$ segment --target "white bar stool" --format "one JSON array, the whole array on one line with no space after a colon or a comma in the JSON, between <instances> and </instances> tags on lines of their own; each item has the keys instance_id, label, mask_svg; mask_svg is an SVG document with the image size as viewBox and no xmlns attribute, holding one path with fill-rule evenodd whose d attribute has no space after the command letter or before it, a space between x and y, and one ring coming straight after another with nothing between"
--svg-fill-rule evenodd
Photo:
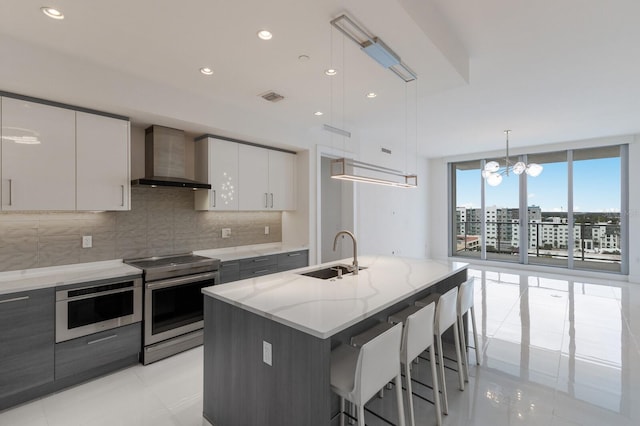
<instances>
[{"instance_id":1,"label":"white bar stool","mask_svg":"<svg viewBox=\"0 0 640 426\"><path fill-rule=\"evenodd\" d=\"M469 379L469 374L466 342L463 317L466 313L471 318L476 358L476 364L480 366L479 349L474 304L474 278L470 278L459 286L459 290L457 304L457 310L459 330L463 359L465 379L468 383Z\"/></svg>"},{"instance_id":2,"label":"white bar stool","mask_svg":"<svg viewBox=\"0 0 640 426\"><path fill-rule=\"evenodd\" d=\"M405 425L402 391L400 359L400 348L402 333L402 324L397 324L367 342L359 349L344 344L339 346L331 352L331 390L340 397L340 425L344 426L344 417L345 399L356 405L358 409L358 425L364 426L364 405L382 388L390 381L394 379L398 406L399 426Z\"/></svg>"},{"instance_id":3,"label":"white bar stool","mask_svg":"<svg viewBox=\"0 0 640 426\"><path fill-rule=\"evenodd\" d=\"M442 422L441 413L440 399L438 387L438 376L436 368L435 352L434 347L434 327L435 303L431 303L424 307L414 306L410 306L390 316L387 320L391 323L404 323L403 329L400 360L405 369L407 397L408 401L409 411L410 426L415 426L415 419L412 395L411 370L411 363L415 359L424 351L428 349L429 351L431 369L433 380L433 388L437 425L441 426Z\"/></svg>"},{"instance_id":4,"label":"white bar stool","mask_svg":"<svg viewBox=\"0 0 640 426\"><path fill-rule=\"evenodd\" d=\"M444 402L442 410L444 414L448 414L448 404L445 375L443 352L442 334L448 329L453 326L458 371L459 385L459 390L464 391L464 375L462 363L457 311L456 306L458 294L458 287L455 287L440 296L437 294L432 294L423 299L419 300L415 302L416 306L425 306L432 302L437 298L434 323L434 332L436 340L436 350L438 353L441 376L441 380Z\"/></svg>"}]
</instances>

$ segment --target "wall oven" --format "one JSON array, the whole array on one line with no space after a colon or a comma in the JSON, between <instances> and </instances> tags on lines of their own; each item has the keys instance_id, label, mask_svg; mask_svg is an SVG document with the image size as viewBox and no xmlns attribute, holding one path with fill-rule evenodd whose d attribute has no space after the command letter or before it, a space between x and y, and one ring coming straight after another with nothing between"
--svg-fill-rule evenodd
<instances>
[{"instance_id":1,"label":"wall oven","mask_svg":"<svg viewBox=\"0 0 640 426\"><path fill-rule=\"evenodd\" d=\"M219 284L219 260L190 254L133 260L125 262L144 270L144 327L142 361L145 365L202 344L203 340L203 301L202 288Z\"/></svg>"},{"instance_id":2,"label":"wall oven","mask_svg":"<svg viewBox=\"0 0 640 426\"><path fill-rule=\"evenodd\" d=\"M56 291L56 343L73 339L98 332L142 321L142 279L138 277L129 279L103 280L97 282L67 286Z\"/></svg>"}]
</instances>

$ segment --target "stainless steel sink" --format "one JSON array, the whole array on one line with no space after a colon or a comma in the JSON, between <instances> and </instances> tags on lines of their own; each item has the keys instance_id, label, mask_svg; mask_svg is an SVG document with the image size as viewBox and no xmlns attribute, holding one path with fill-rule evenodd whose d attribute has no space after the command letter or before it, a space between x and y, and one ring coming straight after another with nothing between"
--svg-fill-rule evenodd
<instances>
[{"instance_id":1,"label":"stainless steel sink","mask_svg":"<svg viewBox=\"0 0 640 426\"><path fill-rule=\"evenodd\" d=\"M343 265L334 265L326 268L311 271L304 273L299 273L302 275L325 280L333 278L336 278L340 275L351 275L352 272L349 266ZM358 267L359 270L365 269L365 267Z\"/></svg>"}]
</instances>

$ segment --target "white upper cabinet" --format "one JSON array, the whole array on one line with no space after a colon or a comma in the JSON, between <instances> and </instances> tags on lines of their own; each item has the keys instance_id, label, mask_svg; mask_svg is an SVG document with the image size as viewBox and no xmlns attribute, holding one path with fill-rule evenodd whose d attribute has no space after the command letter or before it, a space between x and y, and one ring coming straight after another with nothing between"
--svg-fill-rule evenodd
<instances>
[{"instance_id":1,"label":"white upper cabinet","mask_svg":"<svg viewBox=\"0 0 640 426\"><path fill-rule=\"evenodd\" d=\"M13 98L2 97L2 210L8 211L17 210L74 210L76 198L75 183L76 178L75 151L75 111Z\"/></svg>"},{"instance_id":2,"label":"white upper cabinet","mask_svg":"<svg viewBox=\"0 0 640 426\"><path fill-rule=\"evenodd\" d=\"M296 155L279 151L269 150L268 154L269 168L269 208L276 210L296 210Z\"/></svg>"},{"instance_id":3,"label":"white upper cabinet","mask_svg":"<svg viewBox=\"0 0 640 426\"><path fill-rule=\"evenodd\" d=\"M238 178L239 156L239 144L232 142L209 137L197 141L195 148L195 173L197 181L210 183L212 190L197 190L195 196L195 210L237 211L239 207L239 182Z\"/></svg>"},{"instance_id":4,"label":"white upper cabinet","mask_svg":"<svg viewBox=\"0 0 640 426\"><path fill-rule=\"evenodd\" d=\"M239 210L265 210L269 209L270 202L268 181L269 177L269 173L268 150L250 145L239 144L239 179L240 187Z\"/></svg>"},{"instance_id":5,"label":"white upper cabinet","mask_svg":"<svg viewBox=\"0 0 640 426\"><path fill-rule=\"evenodd\" d=\"M211 137L197 140L195 150L195 158L196 180L209 182L213 188L209 191L198 190L195 195L195 210L226 210L239 211L294 210L296 206L295 178L296 172L296 155L252 145L222 140Z\"/></svg>"},{"instance_id":6,"label":"white upper cabinet","mask_svg":"<svg viewBox=\"0 0 640 426\"><path fill-rule=\"evenodd\" d=\"M98 115L32 101L23 100L10 97L2 97L0 114L2 125L1 134L0 171L2 182L0 194L2 211L10 211L128 210L130 205L130 129L128 120Z\"/></svg>"},{"instance_id":7,"label":"white upper cabinet","mask_svg":"<svg viewBox=\"0 0 640 426\"><path fill-rule=\"evenodd\" d=\"M91 114L83 112L76 112L76 133L77 177L76 181L77 201L77 210L128 210L130 205L130 177L129 162L130 143L129 139L130 131L129 122L125 120Z\"/></svg>"},{"instance_id":8,"label":"white upper cabinet","mask_svg":"<svg viewBox=\"0 0 640 426\"><path fill-rule=\"evenodd\" d=\"M296 155L289 153L247 145L240 145L240 210L294 210L296 206L296 194L295 173Z\"/></svg>"}]
</instances>

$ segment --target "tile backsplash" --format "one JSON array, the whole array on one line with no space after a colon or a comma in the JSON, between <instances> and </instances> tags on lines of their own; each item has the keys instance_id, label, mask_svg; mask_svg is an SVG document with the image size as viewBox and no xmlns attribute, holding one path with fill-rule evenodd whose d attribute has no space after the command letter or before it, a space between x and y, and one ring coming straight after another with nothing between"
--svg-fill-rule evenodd
<instances>
[{"instance_id":1,"label":"tile backsplash","mask_svg":"<svg viewBox=\"0 0 640 426\"><path fill-rule=\"evenodd\" d=\"M194 210L194 191L184 189L132 187L131 211L115 212L74 212L0 213L0 272L14 270L116 259L167 255L198 250L277 242L282 241L282 212L200 212ZM93 247L84 249L80 246L82 235L92 235ZM231 238L221 239L221 228L231 228ZM269 235L264 235L265 226L269 226Z\"/></svg>"}]
</instances>

